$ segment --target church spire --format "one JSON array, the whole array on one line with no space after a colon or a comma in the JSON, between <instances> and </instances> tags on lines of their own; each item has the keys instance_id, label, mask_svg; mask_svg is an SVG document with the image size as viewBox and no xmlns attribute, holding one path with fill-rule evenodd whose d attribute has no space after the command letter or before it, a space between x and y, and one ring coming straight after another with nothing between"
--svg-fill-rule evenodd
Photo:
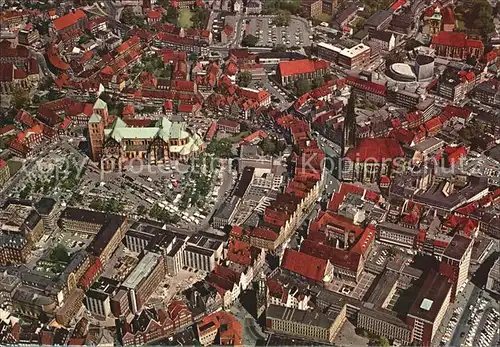
<instances>
[{"instance_id":1,"label":"church spire","mask_svg":"<svg viewBox=\"0 0 500 347\"><path fill-rule=\"evenodd\" d=\"M342 155L344 158L348 150L356 146L356 126L355 103L355 98L352 92L347 104L345 114L344 121L343 136L342 151Z\"/></svg>"}]
</instances>

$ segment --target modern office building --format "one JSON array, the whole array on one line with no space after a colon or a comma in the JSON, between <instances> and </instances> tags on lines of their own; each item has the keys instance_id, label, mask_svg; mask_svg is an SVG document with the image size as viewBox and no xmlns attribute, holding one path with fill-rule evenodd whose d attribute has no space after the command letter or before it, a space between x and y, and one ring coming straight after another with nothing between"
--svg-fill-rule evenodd
<instances>
[{"instance_id":1,"label":"modern office building","mask_svg":"<svg viewBox=\"0 0 500 347\"><path fill-rule=\"evenodd\" d=\"M340 51L338 60L338 64L352 70L358 69L362 69L368 65L369 65L371 56L371 47L361 43L351 48L345 48Z\"/></svg>"},{"instance_id":2,"label":"modern office building","mask_svg":"<svg viewBox=\"0 0 500 347\"><path fill-rule=\"evenodd\" d=\"M127 289L130 303L130 308L133 313L136 313L140 311L149 298L154 292L164 278L165 276L165 269L162 256L152 252L148 252L144 256L121 285L121 288Z\"/></svg>"},{"instance_id":3,"label":"modern office building","mask_svg":"<svg viewBox=\"0 0 500 347\"><path fill-rule=\"evenodd\" d=\"M86 308L90 312L96 317L100 319L104 319L111 314L111 300L112 296L116 294L119 286L119 281L103 277L101 277L85 294L84 303Z\"/></svg>"},{"instance_id":4,"label":"modern office building","mask_svg":"<svg viewBox=\"0 0 500 347\"><path fill-rule=\"evenodd\" d=\"M455 234L448 246L445 250L442 257L439 270L441 274L449 278L453 284L451 296L451 301L454 302L456 296L463 288L467 281L473 245L473 240L462 235Z\"/></svg>"},{"instance_id":5,"label":"modern office building","mask_svg":"<svg viewBox=\"0 0 500 347\"><path fill-rule=\"evenodd\" d=\"M407 322L413 329L413 339L417 342L419 346L431 346L436 333L449 306L452 290L452 285L447 278L434 271L430 272L422 286L407 316Z\"/></svg>"}]
</instances>

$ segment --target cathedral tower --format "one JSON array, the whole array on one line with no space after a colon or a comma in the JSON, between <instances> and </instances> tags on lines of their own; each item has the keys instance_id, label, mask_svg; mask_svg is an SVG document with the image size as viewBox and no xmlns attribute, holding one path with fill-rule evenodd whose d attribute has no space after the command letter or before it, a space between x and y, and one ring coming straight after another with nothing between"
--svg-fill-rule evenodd
<instances>
[{"instance_id":1,"label":"cathedral tower","mask_svg":"<svg viewBox=\"0 0 500 347\"><path fill-rule=\"evenodd\" d=\"M345 156L348 150L356 146L356 126L355 103L355 96L351 93L346 109L344 120L343 134L342 151L342 157L346 157Z\"/></svg>"}]
</instances>

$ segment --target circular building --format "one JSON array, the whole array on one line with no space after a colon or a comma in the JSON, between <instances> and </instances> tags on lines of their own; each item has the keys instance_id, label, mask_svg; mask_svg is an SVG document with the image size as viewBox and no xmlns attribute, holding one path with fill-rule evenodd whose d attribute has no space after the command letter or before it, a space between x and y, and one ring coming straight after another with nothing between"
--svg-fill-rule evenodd
<instances>
[{"instance_id":1,"label":"circular building","mask_svg":"<svg viewBox=\"0 0 500 347\"><path fill-rule=\"evenodd\" d=\"M410 65L403 63L393 63L389 68L388 75L395 80L403 82L413 82L417 80L417 77L413 71L412 67Z\"/></svg>"},{"instance_id":2,"label":"circular building","mask_svg":"<svg viewBox=\"0 0 500 347\"><path fill-rule=\"evenodd\" d=\"M432 78L434 73L434 58L430 56L424 55L419 55L416 57L415 66L415 73L417 77L418 81L420 81L427 80Z\"/></svg>"}]
</instances>

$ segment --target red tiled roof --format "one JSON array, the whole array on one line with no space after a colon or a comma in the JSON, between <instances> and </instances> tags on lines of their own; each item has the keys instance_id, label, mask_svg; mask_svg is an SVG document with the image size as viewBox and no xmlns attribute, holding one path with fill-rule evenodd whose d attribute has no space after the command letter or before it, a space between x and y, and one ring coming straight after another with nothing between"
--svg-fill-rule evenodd
<instances>
[{"instance_id":1,"label":"red tiled roof","mask_svg":"<svg viewBox=\"0 0 500 347\"><path fill-rule=\"evenodd\" d=\"M328 62L324 60L301 59L297 60L280 62L278 66L279 72L282 77L295 75L300 74L312 73L318 70L323 69L328 69Z\"/></svg>"},{"instance_id":2,"label":"red tiled roof","mask_svg":"<svg viewBox=\"0 0 500 347\"><path fill-rule=\"evenodd\" d=\"M250 233L251 236L254 237L263 239L271 241L275 241L278 237L278 234L272 230L267 228L261 227L255 227Z\"/></svg>"},{"instance_id":3,"label":"red tiled roof","mask_svg":"<svg viewBox=\"0 0 500 347\"><path fill-rule=\"evenodd\" d=\"M195 83L191 81L187 81L175 80L172 84L172 89L181 91L194 92L195 90Z\"/></svg>"},{"instance_id":4,"label":"red tiled roof","mask_svg":"<svg viewBox=\"0 0 500 347\"><path fill-rule=\"evenodd\" d=\"M249 135L242 139L243 140L239 143L250 143L258 137L265 138L269 137L268 136L268 134L263 130L259 130Z\"/></svg>"},{"instance_id":5,"label":"red tiled roof","mask_svg":"<svg viewBox=\"0 0 500 347\"><path fill-rule=\"evenodd\" d=\"M398 141L393 138L363 138L365 139L360 139L358 145L354 148L348 150L346 157L356 162L374 161L379 162L404 156L404 153Z\"/></svg>"},{"instance_id":6,"label":"red tiled roof","mask_svg":"<svg viewBox=\"0 0 500 347\"><path fill-rule=\"evenodd\" d=\"M53 24L56 30L59 31L73 25L77 24L78 22L86 17L85 13L82 10L78 9L74 12L75 13L71 12L61 17L54 20Z\"/></svg>"},{"instance_id":7,"label":"red tiled roof","mask_svg":"<svg viewBox=\"0 0 500 347\"><path fill-rule=\"evenodd\" d=\"M460 159L466 157L467 155L467 150L464 146L460 146L456 147L447 146L444 151L447 155L447 160L449 165L456 165Z\"/></svg>"},{"instance_id":8,"label":"red tiled roof","mask_svg":"<svg viewBox=\"0 0 500 347\"><path fill-rule=\"evenodd\" d=\"M475 77L475 73L472 71L466 72L468 71L460 71L459 74L462 78L462 80L465 80L469 82L474 81Z\"/></svg>"},{"instance_id":9,"label":"red tiled roof","mask_svg":"<svg viewBox=\"0 0 500 347\"><path fill-rule=\"evenodd\" d=\"M427 17L432 17L435 12L436 8L441 8L441 5L439 3L435 3L425 9L424 15Z\"/></svg>"},{"instance_id":10,"label":"red tiled roof","mask_svg":"<svg viewBox=\"0 0 500 347\"><path fill-rule=\"evenodd\" d=\"M220 119L217 121L217 125L225 126L226 127L230 127L234 128L239 127L239 123L231 120L225 119Z\"/></svg>"},{"instance_id":11,"label":"red tiled roof","mask_svg":"<svg viewBox=\"0 0 500 347\"><path fill-rule=\"evenodd\" d=\"M456 21L455 20L454 14L452 9L451 6L449 6L441 10L442 20L443 24L448 25L455 25Z\"/></svg>"},{"instance_id":12,"label":"red tiled roof","mask_svg":"<svg viewBox=\"0 0 500 347\"><path fill-rule=\"evenodd\" d=\"M223 31L228 37L232 34L234 30L232 26L226 25L223 30Z\"/></svg>"},{"instance_id":13,"label":"red tiled roof","mask_svg":"<svg viewBox=\"0 0 500 347\"><path fill-rule=\"evenodd\" d=\"M91 265L85 273L80 281L80 286L82 286L86 288L90 287L98 274L102 269L102 264L99 258L96 258L95 262Z\"/></svg>"},{"instance_id":14,"label":"red tiled roof","mask_svg":"<svg viewBox=\"0 0 500 347\"><path fill-rule=\"evenodd\" d=\"M442 125L442 123L440 117L434 117L424 123L424 125L428 132L433 131L436 129L441 127Z\"/></svg>"},{"instance_id":15,"label":"red tiled roof","mask_svg":"<svg viewBox=\"0 0 500 347\"><path fill-rule=\"evenodd\" d=\"M385 175L384 175L380 177L379 183L382 184L390 184L391 181L389 177Z\"/></svg>"},{"instance_id":16,"label":"red tiled roof","mask_svg":"<svg viewBox=\"0 0 500 347\"><path fill-rule=\"evenodd\" d=\"M398 9L407 4L407 1L405 0L397 0L391 5L391 9L394 11L398 10Z\"/></svg>"},{"instance_id":17,"label":"red tiled roof","mask_svg":"<svg viewBox=\"0 0 500 347\"><path fill-rule=\"evenodd\" d=\"M434 45L440 45L456 47L461 48L471 47L472 48L484 48L484 45L482 41L468 39L466 34L461 32L449 32L441 31L438 35L433 36L431 44Z\"/></svg>"},{"instance_id":18,"label":"red tiled roof","mask_svg":"<svg viewBox=\"0 0 500 347\"><path fill-rule=\"evenodd\" d=\"M364 91L384 96L385 94L386 96L387 89L385 85L378 84L373 82L363 80L357 77L353 76L346 76L347 84Z\"/></svg>"},{"instance_id":19,"label":"red tiled roof","mask_svg":"<svg viewBox=\"0 0 500 347\"><path fill-rule=\"evenodd\" d=\"M47 56L51 64L57 69L64 71L68 70L70 67L70 65L63 61L59 55L54 43L50 43L48 48L47 51Z\"/></svg>"},{"instance_id":20,"label":"red tiled roof","mask_svg":"<svg viewBox=\"0 0 500 347\"><path fill-rule=\"evenodd\" d=\"M397 128L399 129L395 129L391 130L388 136L396 139L400 142L409 145L411 144L415 136L415 135L412 131L402 128Z\"/></svg>"},{"instance_id":21,"label":"red tiled roof","mask_svg":"<svg viewBox=\"0 0 500 347\"><path fill-rule=\"evenodd\" d=\"M281 267L312 280L315 281L323 281L325 274L328 262L324 259L319 258L302 252L299 252L289 248L287 248L284 253L281 265Z\"/></svg>"},{"instance_id":22,"label":"red tiled roof","mask_svg":"<svg viewBox=\"0 0 500 347\"><path fill-rule=\"evenodd\" d=\"M7 133L13 130L14 130L14 126L11 124L4 126L0 128L0 135Z\"/></svg>"},{"instance_id":23,"label":"red tiled roof","mask_svg":"<svg viewBox=\"0 0 500 347\"><path fill-rule=\"evenodd\" d=\"M0 158L0 168L2 168L6 166L7 166L7 164L4 160Z\"/></svg>"},{"instance_id":24,"label":"red tiled roof","mask_svg":"<svg viewBox=\"0 0 500 347\"><path fill-rule=\"evenodd\" d=\"M361 258L361 254L358 253L336 248L307 239L301 243L300 251L306 254L326 260L330 261L334 267L338 267L347 269L353 271L357 271Z\"/></svg>"},{"instance_id":25,"label":"red tiled roof","mask_svg":"<svg viewBox=\"0 0 500 347\"><path fill-rule=\"evenodd\" d=\"M212 122L205 135L205 139L206 141L210 141L213 137L215 133L217 127L217 123L215 122L216 121ZM233 235L233 231L239 230L234 228L240 228L242 233L242 229L239 227L233 227L232 231L231 232Z\"/></svg>"}]
</instances>

